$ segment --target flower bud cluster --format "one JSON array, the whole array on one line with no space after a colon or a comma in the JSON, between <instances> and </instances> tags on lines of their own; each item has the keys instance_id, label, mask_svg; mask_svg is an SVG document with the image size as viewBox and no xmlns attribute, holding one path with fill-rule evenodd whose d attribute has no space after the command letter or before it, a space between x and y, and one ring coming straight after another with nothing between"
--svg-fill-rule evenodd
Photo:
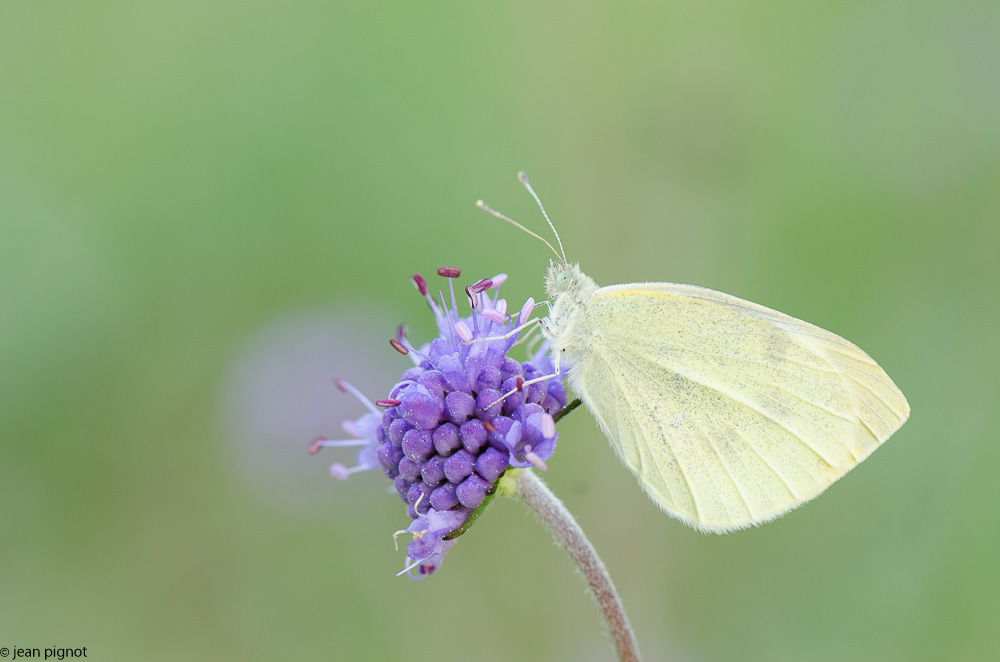
<instances>
[{"instance_id":1,"label":"flower bud cluster","mask_svg":"<svg viewBox=\"0 0 1000 662\"><path fill-rule=\"evenodd\" d=\"M530 298L516 316L508 316L506 303L495 291L507 276L484 279L465 289L473 314L460 318L451 281L461 273L453 267L442 267L437 273L450 279L451 307L440 304L429 294L423 277L414 276L414 285L428 301L441 335L418 349L409 344L402 329L390 345L413 358L414 364L390 391L388 397L374 403L385 410L377 420L374 412L348 424L364 442L354 469L335 464L330 472L341 478L357 470L379 467L393 482L413 521L407 529L414 537L407 550L407 571L419 577L433 572L454 541L446 538L468 521L474 510L482 505L508 467L543 467L555 449L557 434L552 416L564 407L567 393L561 381L555 377L544 346L530 360L522 363L508 356L535 304ZM335 442L319 439L313 446L351 445L351 441Z\"/></svg>"}]
</instances>

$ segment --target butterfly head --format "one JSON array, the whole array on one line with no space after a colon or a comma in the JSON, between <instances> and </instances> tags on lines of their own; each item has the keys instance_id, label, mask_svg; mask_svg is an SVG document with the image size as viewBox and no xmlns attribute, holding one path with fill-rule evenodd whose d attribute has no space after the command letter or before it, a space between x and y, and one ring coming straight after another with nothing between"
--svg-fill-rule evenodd
<instances>
[{"instance_id":1,"label":"butterfly head","mask_svg":"<svg viewBox=\"0 0 1000 662\"><path fill-rule=\"evenodd\" d=\"M553 300L561 294L568 292L572 287L574 280L574 275L579 272L578 266L574 264L572 265L561 262L551 261L546 271L545 285L548 297Z\"/></svg>"},{"instance_id":2,"label":"butterfly head","mask_svg":"<svg viewBox=\"0 0 1000 662\"><path fill-rule=\"evenodd\" d=\"M547 295L552 302L567 294L574 300L580 300L591 293L596 286L593 280L583 273L578 264L558 261L551 261L547 270L545 282Z\"/></svg>"}]
</instances>

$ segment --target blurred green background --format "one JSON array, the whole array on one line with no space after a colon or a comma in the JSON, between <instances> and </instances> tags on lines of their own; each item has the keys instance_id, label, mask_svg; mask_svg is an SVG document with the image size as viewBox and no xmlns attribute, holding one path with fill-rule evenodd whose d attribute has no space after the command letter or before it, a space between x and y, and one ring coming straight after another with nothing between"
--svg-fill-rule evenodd
<instances>
[{"instance_id":1,"label":"blurred green background","mask_svg":"<svg viewBox=\"0 0 1000 662\"><path fill-rule=\"evenodd\" d=\"M0 16L0 647L83 647L96 660L610 660L613 656L580 576L519 502L501 499L425 582L394 577L404 562L389 535L409 523L401 506L374 472L335 482L326 467L350 453L306 454L308 442L364 410L329 381L344 376L376 399L408 363L385 343L405 321L415 342L427 338L433 323L407 279L447 263L462 267L468 280L505 271L511 307L542 292L545 246L474 209L478 197L544 234L542 220L513 175L526 169L562 234L567 251L599 284L664 279L703 285L762 303L840 333L873 354L909 398L913 418L877 453L815 502L766 527L720 537L701 535L664 516L644 497L583 410L566 420L546 479L578 517L616 579L647 660L982 660L995 655L1000 599L1000 446L997 442L1000 203L1000 6L995 2L865 2L651 3L3 2Z\"/></svg>"}]
</instances>

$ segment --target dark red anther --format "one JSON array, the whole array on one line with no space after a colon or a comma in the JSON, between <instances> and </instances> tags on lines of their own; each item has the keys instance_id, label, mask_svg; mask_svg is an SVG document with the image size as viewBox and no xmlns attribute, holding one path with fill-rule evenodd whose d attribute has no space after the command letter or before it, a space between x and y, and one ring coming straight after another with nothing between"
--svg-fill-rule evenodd
<instances>
[{"instance_id":1,"label":"dark red anther","mask_svg":"<svg viewBox=\"0 0 1000 662\"><path fill-rule=\"evenodd\" d=\"M402 343L395 339L390 339L389 343L395 350L404 355L408 354L409 350L404 346L403 347Z\"/></svg>"},{"instance_id":2,"label":"dark red anther","mask_svg":"<svg viewBox=\"0 0 1000 662\"><path fill-rule=\"evenodd\" d=\"M483 424L482 422L484 428L488 433L492 433L496 431L496 427L493 425L491 421L483 421Z\"/></svg>"},{"instance_id":3,"label":"dark red anther","mask_svg":"<svg viewBox=\"0 0 1000 662\"><path fill-rule=\"evenodd\" d=\"M461 271L459 268L450 266L444 266L437 269L437 274L440 276L450 278L457 278L461 276Z\"/></svg>"},{"instance_id":4,"label":"dark red anther","mask_svg":"<svg viewBox=\"0 0 1000 662\"><path fill-rule=\"evenodd\" d=\"M523 376L519 375L518 375L516 379L516 385L515 387L518 392L521 392L523 389L524 381Z\"/></svg>"},{"instance_id":5,"label":"dark red anther","mask_svg":"<svg viewBox=\"0 0 1000 662\"><path fill-rule=\"evenodd\" d=\"M322 447L322 442L328 441L325 437L317 436L311 443L309 447L309 453L315 455Z\"/></svg>"},{"instance_id":6,"label":"dark red anther","mask_svg":"<svg viewBox=\"0 0 1000 662\"><path fill-rule=\"evenodd\" d=\"M412 278L414 284L418 291L422 295L427 295L428 291L427 287L426 282L423 277L419 274L414 274Z\"/></svg>"},{"instance_id":7,"label":"dark red anther","mask_svg":"<svg viewBox=\"0 0 1000 662\"><path fill-rule=\"evenodd\" d=\"M489 289L492 287L492 280L488 278L484 278L471 286L474 293L479 293Z\"/></svg>"},{"instance_id":8,"label":"dark red anther","mask_svg":"<svg viewBox=\"0 0 1000 662\"><path fill-rule=\"evenodd\" d=\"M380 399L375 402L376 406L382 407L389 408L397 406L401 404L401 401L397 399Z\"/></svg>"},{"instance_id":9,"label":"dark red anther","mask_svg":"<svg viewBox=\"0 0 1000 662\"><path fill-rule=\"evenodd\" d=\"M474 296L472 290L472 286L467 286L465 289L465 293L466 293L469 301L470 307L474 309L476 308L477 297Z\"/></svg>"}]
</instances>

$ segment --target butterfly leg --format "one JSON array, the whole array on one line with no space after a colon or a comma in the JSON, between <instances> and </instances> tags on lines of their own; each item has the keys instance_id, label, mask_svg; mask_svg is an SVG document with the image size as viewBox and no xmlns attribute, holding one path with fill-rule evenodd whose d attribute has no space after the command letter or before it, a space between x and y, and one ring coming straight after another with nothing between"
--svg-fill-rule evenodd
<instances>
[{"instance_id":1,"label":"butterfly leg","mask_svg":"<svg viewBox=\"0 0 1000 662\"><path fill-rule=\"evenodd\" d=\"M507 333L499 336L495 336L476 338L462 343L463 346L467 346L479 342L488 342L498 340L506 339L517 334L521 331L541 321L540 318L532 318L526 322L515 327Z\"/></svg>"},{"instance_id":2,"label":"butterfly leg","mask_svg":"<svg viewBox=\"0 0 1000 662\"><path fill-rule=\"evenodd\" d=\"M501 402L509 396L520 391L523 391L525 387L560 376L560 372L558 366L556 366L555 373L534 378L530 380L521 382L513 389L503 394L496 400L485 407L487 409Z\"/></svg>"}]
</instances>

